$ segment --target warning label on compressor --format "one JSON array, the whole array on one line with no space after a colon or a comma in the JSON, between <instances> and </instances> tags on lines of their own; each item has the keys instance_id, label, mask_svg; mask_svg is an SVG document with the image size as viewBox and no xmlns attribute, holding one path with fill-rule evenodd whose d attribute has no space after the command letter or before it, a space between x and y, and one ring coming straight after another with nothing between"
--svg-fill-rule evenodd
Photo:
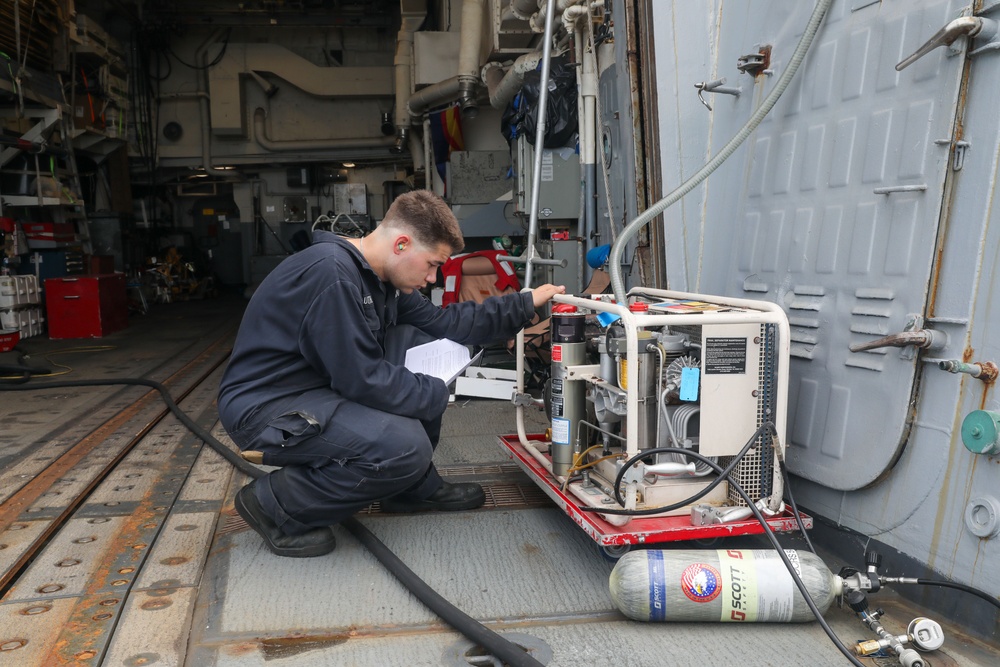
<instances>
[{"instance_id":1,"label":"warning label on compressor","mask_svg":"<svg viewBox=\"0 0 1000 667\"><path fill-rule=\"evenodd\" d=\"M747 347L747 339L743 337L708 337L706 341L704 352L704 374L746 374Z\"/></svg>"}]
</instances>

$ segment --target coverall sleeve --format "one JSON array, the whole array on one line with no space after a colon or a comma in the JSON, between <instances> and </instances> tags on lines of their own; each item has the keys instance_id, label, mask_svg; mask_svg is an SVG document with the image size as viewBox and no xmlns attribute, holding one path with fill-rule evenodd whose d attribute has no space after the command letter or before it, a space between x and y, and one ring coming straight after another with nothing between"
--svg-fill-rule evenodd
<instances>
[{"instance_id":1,"label":"coverall sleeve","mask_svg":"<svg viewBox=\"0 0 1000 667\"><path fill-rule=\"evenodd\" d=\"M412 325L437 338L448 338L465 345L481 345L509 339L530 322L535 313L531 292L515 293L488 298L481 304L471 301L456 303L443 308L436 307L421 294L415 292L400 297L399 308L399 323Z\"/></svg>"},{"instance_id":2,"label":"coverall sleeve","mask_svg":"<svg viewBox=\"0 0 1000 667\"><path fill-rule=\"evenodd\" d=\"M386 362L376 334L381 324L373 313L366 315L359 289L349 281L337 281L328 287L314 300L307 313L299 333L299 346L304 357L317 371L329 378L331 388L346 399L393 414L423 419L439 416L447 407L449 396L448 388L441 379L421 374L415 374L403 367Z\"/></svg>"}]
</instances>

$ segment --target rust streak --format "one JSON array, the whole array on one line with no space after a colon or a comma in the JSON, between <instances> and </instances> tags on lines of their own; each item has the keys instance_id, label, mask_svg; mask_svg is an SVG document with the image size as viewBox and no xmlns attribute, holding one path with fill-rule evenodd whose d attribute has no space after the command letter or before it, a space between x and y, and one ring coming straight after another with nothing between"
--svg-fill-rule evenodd
<instances>
[{"instance_id":1,"label":"rust streak","mask_svg":"<svg viewBox=\"0 0 1000 667\"><path fill-rule=\"evenodd\" d=\"M43 471L20 489L0 506L0 532L4 531L17 521L22 512L33 504L59 480L116 431L151 403L158 399L159 393L152 389L117 415L106 422L57 459ZM120 461L170 410L163 408L154 419L150 420L122 450L50 524L18 560L0 578L0 591L5 591L26 565L36 556L38 551L51 537ZM164 385L169 386L179 381L192 368L204 363L223 342L221 337L195 358L164 381ZM217 364L174 400L179 401L190 393L219 364Z\"/></svg>"},{"instance_id":2,"label":"rust streak","mask_svg":"<svg viewBox=\"0 0 1000 667\"><path fill-rule=\"evenodd\" d=\"M939 284L943 263L943 251L947 236L952 205L952 192L954 188L954 173L950 166L953 162L957 142L962 140L964 136L964 115L966 108L970 82L971 67L970 62L967 58L962 72L956 109L956 117L947 161L945 183L941 209L939 213L939 225L936 243L935 258L931 273L927 298L926 313L929 318L935 316Z\"/></svg>"}]
</instances>

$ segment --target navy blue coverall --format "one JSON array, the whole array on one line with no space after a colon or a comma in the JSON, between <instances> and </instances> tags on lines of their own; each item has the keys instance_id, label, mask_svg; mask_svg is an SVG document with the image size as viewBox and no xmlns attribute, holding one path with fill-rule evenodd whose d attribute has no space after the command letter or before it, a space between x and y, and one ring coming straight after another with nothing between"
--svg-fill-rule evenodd
<instances>
[{"instance_id":1,"label":"navy blue coverall","mask_svg":"<svg viewBox=\"0 0 1000 667\"><path fill-rule=\"evenodd\" d=\"M450 393L442 379L410 372L401 365L405 349L393 344L394 334L410 324L430 339L449 338L463 344L481 344L510 338L534 316L532 295L527 292L491 298L484 303L465 302L438 309L419 293L404 294L381 281L355 246L332 233L317 231L312 246L287 258L261 283L247 306L220 389L218 404L221 422L239 448L264 452L264 463L282 467L261 478L254 486L259 503L287 535L301 534L315 527L336 524L374 501L393 496L420 501L438 490L443 482L430 461Z\"/></svg>"}]
</instances>

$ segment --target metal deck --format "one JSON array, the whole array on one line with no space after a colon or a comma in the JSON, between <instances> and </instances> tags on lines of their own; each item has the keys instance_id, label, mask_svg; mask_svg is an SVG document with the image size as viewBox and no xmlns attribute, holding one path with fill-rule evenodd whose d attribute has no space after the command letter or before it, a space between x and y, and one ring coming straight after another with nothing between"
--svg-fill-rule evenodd
<instances>
[{"instance_id":1,"label":"metal deck","mask_svg":"<svg viewBox=\"0 0 1000 667\"><path fill-rule=\"evenodd\" d=\"M143 387L103 387L0 394L0 569L4 581L0 603L0 665L25 667L61 665L254 666L270 667L487 665L494 664L422 606L345 531L337 528L338 547L331 555L310 560L274 557L232 512L232 497L246 480L184 430ZM487 506L477 511L430 515L390 515L374 507L358 517L437 590L469 614L533 650L534 655L553 667L588 665L845 665L817 624L755 626L633 623L614 609L607 588L610 567L593 541L513 463L495 441L514 427L514 409L508 402L460 399L448 408L436 460L449 478L481 480L490 494ZM22 347L73 369L57 379L145 376L168 381L184 409L226 441L216 422L214 399L220 371L243 305L238 298L157 306L146 318L133 318L129 329L99 341L27 340ZM972 667L998 664L1000 650L964 636L933 611L918 610L888 591L872 598L887 611L886 626L899 633L914 616L928 615L945 624L946 648L929 658L932 664ZM850 611L832 608L827 619L846 643L869 635ZM759 546L760 537L742 536L700 546ZM544 414L530 413L528 431L544 430ZM873 665L899 664L885 658L866 661ZM791 547L801 546L792 535L783 536ZM827 559L834 572L843 564Z\"/></svg>"}]
</instances>

